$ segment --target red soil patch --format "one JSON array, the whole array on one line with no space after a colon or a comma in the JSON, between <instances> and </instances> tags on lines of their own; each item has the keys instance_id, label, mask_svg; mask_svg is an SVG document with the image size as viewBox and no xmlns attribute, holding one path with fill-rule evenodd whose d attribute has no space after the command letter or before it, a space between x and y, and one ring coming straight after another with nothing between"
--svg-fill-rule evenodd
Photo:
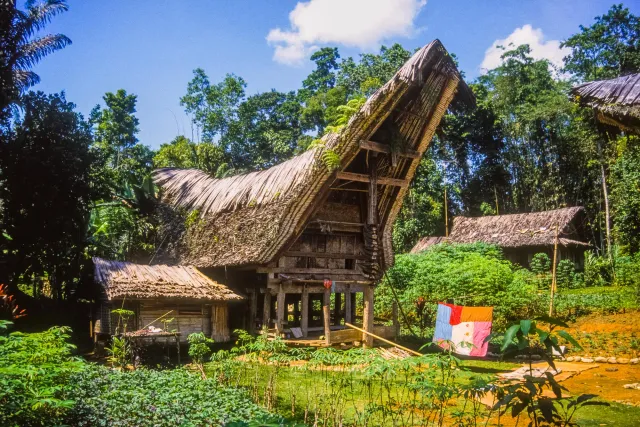
<instances>
[{"instance_id":1,"label":"red soil patch","mask_svg":"<svg viewBox=\"0 0 640 427\"><path fill-rule=\"evenodd\" d=\"M640 406L640 390L626 389L622 386L632 383L640 383L640 365L619 365L601 364L596 368L585 371L560 383L568 389L572 396L577 396L583 394L598 394L601 399L611 402L615 402Z\"/></svg>"}]
</instances>

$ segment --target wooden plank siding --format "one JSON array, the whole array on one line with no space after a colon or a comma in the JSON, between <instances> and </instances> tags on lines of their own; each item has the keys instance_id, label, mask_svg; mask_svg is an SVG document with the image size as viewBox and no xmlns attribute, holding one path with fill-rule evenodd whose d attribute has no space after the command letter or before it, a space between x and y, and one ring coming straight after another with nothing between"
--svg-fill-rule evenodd
<instances>
[{"instance_id":1,"label":"wooden plank siding","mask_svg":"<svg viewBox=\"0 0 640 427\"><path fill-rule=\"evenodd\" d=\"M226 342L230 340L230 333L228 323L228 307L226 303L203 304L193 303L169 303L158 301L128 301L123 305L121 301L113 301L112 304L103 304L99 310L100 320L95 332L106 334L115 334L119 320L119 316L111 312L114 308L124 308L132 311L136 314L127 321L127 332L131 332L151 326L158 328L164 328L163 320L173 319L166 327L168 331L175 331L180 333L180 342L186 342L189 334L201 332L218 342ZM119 333L123 333L123 326L121 322Z\"/></svg>"}]
</instances>

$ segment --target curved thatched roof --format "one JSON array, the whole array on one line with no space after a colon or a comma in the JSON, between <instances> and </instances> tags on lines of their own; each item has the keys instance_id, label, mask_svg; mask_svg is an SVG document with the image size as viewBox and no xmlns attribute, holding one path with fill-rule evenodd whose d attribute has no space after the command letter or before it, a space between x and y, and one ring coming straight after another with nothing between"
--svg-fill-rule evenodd
<instances>
[{"instance_id":1,"label":"curved thatched roof","mask_svg":"<svg viewBox=\"0 0 640 427\"><path fill-rule=\"evenodd\" d=\"M640 132L640 73L612 79L590 82L574 87L571 93L583 104L596 109L599 121L616 126L628 131Z\"/></svg>"},{"instance_id":2,"label":"curved thatched roof","mask_svg":"<svg viewBox=\"0 0 640 427\"><path fill-rule=\"evenodd\" d=\"M108 300L123 299L162 299L198 301L227 301L240 300L244 298L227 287L212 280L193 267L189 266L143 265L117 261L112 261L99 258L93 258L95 280L101 285Z\"/></svg>"},{"instance_id":3,"label":"curved thatched roof","mask_svg":"<svg viewBox=\"0 0 640 427\"><path fill-rule=\"evenodd\" d=\"M216 180L197 170L160 169L154 173L154 181L161 187L164 201L174 209L190 211L198 210L199 220L186 228L183 219L171 218L170 212L165 209L165 221L171 223L172 234L163 257L172 261L202 267L213 267L249 264L260 265L270 262L300 234L313 212L326 197L338 171L330 169L322 159L327 149L341 157L341 167L337 170L344 170L361 150L359 142L369 140L383 124L392 124L410 144L410 148L422 154L426 149L440 120L457 91L461 97L471 101L473 96L460 77L452 60L440 42L436 40L415 53L391 80L370 97L339 134L329 134L324 137L325 146L315 148L267 170ZM392 261L391 238L392 224L400 208L406 188L387 188L379 194L378 205L383 253L383 262L388 266ZM384 171L387 177L411 180L419 162L419 158L401 160Z\"/></svg>"}]
</instances>

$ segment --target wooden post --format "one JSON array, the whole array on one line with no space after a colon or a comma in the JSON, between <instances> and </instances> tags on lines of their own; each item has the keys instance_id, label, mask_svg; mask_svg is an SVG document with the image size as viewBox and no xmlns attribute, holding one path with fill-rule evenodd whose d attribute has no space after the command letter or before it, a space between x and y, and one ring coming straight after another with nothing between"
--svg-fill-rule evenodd
<instances>
[{"instance_id":1,"label":"wooden post","mask_svg":"<svg viewBox=\"0 0 640 427\"><path fill-rule=\"evenodd\" d=\"M267 288L265 292L264 298L263 311L263 327L269 328L270 326L271 304L271 295L269 289Z\"/></svg>"},{"instance_id":2,"label":"wooden post","mask_svg":"<svg viewBox=\"0 0 640 427\"><path fill-rule=\"evenodd\" d=\"M325 340L325 344L328 346L330 345L330 327L331 321L330 317L331 313L330 312L330 289L325 289L323 296L323 319Z\"/></svg>"},{"instance_id":3,"label":"wooden post","mask_svg":"<svg viewBox=\"0 0 640 427\"><path fill-rule=\"evenodd\" d=\"M549 317L553 316L553 312L554 292L555 294L557 284L556 279L557 250L558 242L558 224L556 224L555 232L554 249L553 257L552 274L552 281L550 293L550 298Z\"/></svg>"},{"instance_id":4,"label":"wooden post","mask_svg":"<svg viewBox=\"0 0 640 427\"><path fill-rule=\"evenodd\" d=\"M283 334L283 325L285 313L285 294L282 288L282 285L280 285L280 288L277 294L276 321L276 329L278 334Z\"/></svg>"},{"instance_id":5,"label":"wooden post","mask_svg":"<svg viewBox=\"0 0 640 427\"><path fill-rule=\"evenodd\" d=\"M250 301L249 304L250 304L249 311L249 322L248 329L250 334L256 334L255 327L255 323L257 315L257 294L255 290L249 294Z\"/></svg>"},{"instance_id":6,"label":"wooden post","mask_svg":"<svg viewBox=\"0 0 640 427\"><path fill-rule=\"evenodd\" d=\"M308 336L309 307L309 294L308 290L307 285L304 285L302 292L301 299L301 330L304 338Z\"/></svg>"},{"instance_id":7,"label":"wooden post","mask_svg":"<svg viewBox=\"0 0 640 427\"><path fill-rule=\"evenodd\" d=\"M374 291L373 287L366 285L364 291L363 326L364 331L368 333L372 333L373 331L374 315L373 311L374 295ZM373 347L373 337L367 334L363 334L363 343L365 348L369 348Z\"/></svg>"},{"instance_id":8,"label":"wooden post","mask_svg":"<svg viewBox=\"0 0 640 427\"><path fill-rule=\"evenodd\" d=\"M325 344L326 346L330 346L330 309L329 305L323 305L323 310L324 330Z\"/></svg>"},{"instance_id":9,"label":"wooden post","mask_svg":"<svg viewBox=\"0 0 640 427\"><path fill-rule=\"evenodd\" d=\"M394 334L396 338L400 336L400 326L398 318L398 303L394 301L392 305L392 320L394 328Z\"/></svg>"},{"instance_id":10,"label":"wooden post","mask_svg":"<svg viewBox=\"0 0 640 427\"><path fill-rule=\"evenodd\" d=\"M336 325L340 325L341 313L342 298L342 294L340 293L335 293L334 308L334 322Z\"/></svg>"},{"instance_id":11,"label":"wooden post","mask_svg":"<svg viewBox=\"0 0 640 427\"><path fill-rule=\"evenodd\" d=\"M352 315L352 298L353 294L352 294L350 289L350 285L347 285L347 291L345 294L345 323L351 323L353 322Z\"/></svg>"}]
</instances>

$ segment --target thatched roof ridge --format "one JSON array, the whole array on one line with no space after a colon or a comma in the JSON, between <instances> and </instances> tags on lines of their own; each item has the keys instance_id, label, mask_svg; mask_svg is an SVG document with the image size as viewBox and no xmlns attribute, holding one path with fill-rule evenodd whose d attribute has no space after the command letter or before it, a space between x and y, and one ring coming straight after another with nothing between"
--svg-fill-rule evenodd
<instances>
[{"instance_id":1,"label":"thatched roof ridge","mask_svg":"<svg viewBox=\"0 0 640 427\"><path fill-rule=\"evenodd\" d=\"M154 180L161 187L164 201L171 206L200 211L201 223L196 227L174 227L174 236L168 240L172 246L165 254L172 260L184 264L207 267L253 264L259 265L272 261L279 252L300 233L319 201L328 194L329 184L335 180L336 172L323 163L323 156L329 149L341 159L341 170L352 161L360 150L360 142L369 139L389 116L395 115L395 122L414 146L409 147L421 153L425 151L442 116L457 92L462 99L472 100L473 96L462 80L451 58L439 41L435 40L415 53L390 81L373 94L339 134L333 133L323 136L324 147L317 147L267 170L221 179L214 179L199 171L170 169L160 169L154 173ZM400 206L405 189L398 191L381 196L385 204L380 224L385 264L392 262L391 228ZM411 179L420 159L409 164L401 162L391 176L400 179ZM402 102L407 111L400 112L395 109Z\"/></svg>"},{"instance_id":2,"label":"thatched roof ridge","mask_svg":"<svg viewBox=\"0 0 640 427\"><path fill-rule=\"evenodd\" d=\"M607 80L594 81L576 86L571 91L581 104L589 106L597 111L599 120L605 123L613 125L629 131L640 132L640 73Z\"/></svg>"},{"instance_id":3,"label":"thatched roof ridge","mask_svg":"<svg viewBox=\"0 0 640 427\"><path fill-rule=\"evenodd\" d=\"M226 301L241 300L245 298L227 287L212 280L200 272L195 267L187 266L147 265L136 264L128 262L114 261L94 257L94 278L102 286L107 300L126 299L159 299L213 301Z\"/></svg>"},{"instance_id":4,"label":"thatched roof ridge","mask_svg":"<svg viewBox=\"0 0 640 427\"><path fill-rule=\"evenodd\" d=\"M434 245L442 243L447 241L447 238L443 236L425 236L418 241L411 250L410 253L418 253L423 251Z\"/></svg>"},{"instance_id":5,"label":"thatched roof ridge","mask_svg":"<svg viewBox=\"0 0 640 427\"><path fill-rule=\"evenodd\" d=\"M580 214L584 213L584 207L570 207L539 212L517 214L475 217L463 217L459 216L454 218L452 230L449 237L449 241L459 243L465 243L482 242L496 244L502 247L547 246L555 243L555 228L558 224L559 236L559 244L566 246L588 246L587 243L577 240L579 236L577 228L581 225L574 222Z\"/></svg>"}]
</instances>

